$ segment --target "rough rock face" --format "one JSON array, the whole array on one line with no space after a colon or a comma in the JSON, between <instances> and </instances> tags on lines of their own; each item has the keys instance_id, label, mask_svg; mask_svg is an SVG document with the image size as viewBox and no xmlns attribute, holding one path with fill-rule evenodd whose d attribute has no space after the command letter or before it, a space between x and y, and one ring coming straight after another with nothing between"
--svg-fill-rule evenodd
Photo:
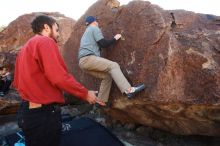
<instances>
[{"instance_id":1,"label":"rough rock face","mask_svg":"<svg viewBox=\"0 0 220 146\"><path fill-rule=\"evenodd\" d=\"M0 33L0 66L9 65L7 64L12 65L12 71L15 63L16 54L24 44L30 38L34 35L32 32L31 26L30 24L35 17L43 14L51 16L56 19L60 27L60 34L59 45L61 49L61 54L63 51L63 47L66 42L70 36L71 33L73 29L74 23L75 25L75 20L72 19L64 16L64 15L57 13L44 13L38 12L40 13L33 13L21 16L14 21L10 23L8 27L1 32ZM14 93L15 94L10 94L5 96L5 97L0 98L0 115L2 114L15 113L18 106L19 101L18 94ZM15 96L17 98L11 98Z\"/></svg>"},{"instance_id":2,"label":"rough rock face","mask_svg":"<svg viewBox=\"0 0 220 146\"><path fill-rule=\"evenodd\" d=\"M15 90L11 91L3 97L0 97L0 115L4 115L13 114L17 113L17 112L19 105L19 104L21 100L19 96Z\"/></svg>"},{"instance_id":3,"label":"rough rock face","mask_svg":"<svg viewBox=\"0 0 220 146\"><path fill-rule=\"evenodd\" d=\"M133 122L158 128L178 134L189 135L211 135L220 136L220 118L219 114L220 110L220 17L212 15L200 14L181 10L169 11L164 10L159 7L148 2L140 1L133 1L124 6L117 6L118 1L110 0L100 0L93 4L88 10L75 24L73 33L65 46L65 52L63 53L70 71L75 75L75 77L89 88L98 89L100 81L82 72L78 66L77 54L79 46L80 39L85 29L84 20L86 16L93 15L99 18L99 24L106 38L110 38L117 33L122 33L124 40L120 40L114 47L107 48L102 50L103 56L119 63L124 74L133 85L144 82L147 86L144 92L138 95L135 99L129 100L121 94L115 85L113 86L110 99L114 106L106 112L113 117L122 121Z\"/></svg>"}]
</instances>

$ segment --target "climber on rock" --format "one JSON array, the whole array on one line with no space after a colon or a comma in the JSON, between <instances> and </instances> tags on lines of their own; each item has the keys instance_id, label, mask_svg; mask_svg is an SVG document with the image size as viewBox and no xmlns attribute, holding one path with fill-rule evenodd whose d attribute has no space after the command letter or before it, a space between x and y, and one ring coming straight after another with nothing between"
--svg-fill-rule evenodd
<instances>
[{"instance_id":1,"label":"climber on rock","mask_svg":"<svg viewBox=\"0 0 220 146\"><path fill-rule=\"evenodd\" d=\"M117 34L111 39L105 39L99 27L98 26L98 22L96 18L92 16L88 16L85 21L87 27L81 39L79 51L78 55L79 63L80 68L87 73L92 75L98 78L101 78L102 80L98 96L101 100L107 103L109 98L109 95L112 83L112 78L122 93L126 95L129 98L133 98L136 93L139 92L145 88L145 84L141 84L137 86L132 87L123 74L118 63L112 61L104 58L100 56L100 48L105 48L110 46L116 43L116 41L120 40L121 36L121 34Z\"/></svg>"}]
</instances>

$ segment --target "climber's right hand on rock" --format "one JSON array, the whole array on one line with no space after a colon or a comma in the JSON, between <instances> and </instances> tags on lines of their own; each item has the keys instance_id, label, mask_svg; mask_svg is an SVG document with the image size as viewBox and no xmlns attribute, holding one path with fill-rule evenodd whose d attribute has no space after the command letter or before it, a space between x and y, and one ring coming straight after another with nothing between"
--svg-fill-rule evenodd
<instances>
[{"instance_id":1,"label":"climber's right hand on rock","mask_svg":"<svg viewBox=\"0 0 220 146\"><path fill-rule=\"evenodd\" d=\"M117 34L113 37L117 40L119 40L121 38L121 34Z\"/></svg>"}]
</instances>

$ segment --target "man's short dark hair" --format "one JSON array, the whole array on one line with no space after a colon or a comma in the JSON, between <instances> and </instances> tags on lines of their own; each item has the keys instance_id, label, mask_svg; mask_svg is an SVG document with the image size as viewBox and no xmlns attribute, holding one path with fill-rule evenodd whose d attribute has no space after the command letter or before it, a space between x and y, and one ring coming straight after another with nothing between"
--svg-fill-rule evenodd
<instances>
[{"instance_id":1,"label":"man's short dark hair","mask_svg":"<svg viewBox=\"0 0 220 146\"><path fill-rule=\"evenodd\" d=\"M31 26L34 33L37 34L41 33L44 28L44 24L47 24L51 29L52 27L56 22L56 20L51 17L50 17L46 15L41 15L39 16L38 16L32 21Z\"/></svg>"}]
</instances>

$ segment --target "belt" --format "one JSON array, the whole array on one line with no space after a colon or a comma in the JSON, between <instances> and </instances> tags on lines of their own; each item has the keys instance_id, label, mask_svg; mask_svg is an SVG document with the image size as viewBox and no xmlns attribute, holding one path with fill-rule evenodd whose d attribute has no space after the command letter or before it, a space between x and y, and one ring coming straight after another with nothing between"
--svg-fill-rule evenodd
<instances>
[{"instance_id":1,"label":"belt","mask_svg":"<svg viewBox=\"0 0 220 146\"><path fill-rule=\"evenodd\" d=\"M46 107L56 107L60 105L61 104L56 103L44 104L40 104L28 101L23 100L22 102L26 104L28 104L29 109L37 108Z\"/></svg>"},{"instance_id":2,"label":"belt","mask_svg":"<svg viewBox=\"0 0 220 146\"><path fill-rule=\"evenodd\" d=\"M83 56L80 57L80 59L84 57L91 56L92 55L96 55L92 53L91 54L87 54Z\"/></svg>"}]
</instances>

